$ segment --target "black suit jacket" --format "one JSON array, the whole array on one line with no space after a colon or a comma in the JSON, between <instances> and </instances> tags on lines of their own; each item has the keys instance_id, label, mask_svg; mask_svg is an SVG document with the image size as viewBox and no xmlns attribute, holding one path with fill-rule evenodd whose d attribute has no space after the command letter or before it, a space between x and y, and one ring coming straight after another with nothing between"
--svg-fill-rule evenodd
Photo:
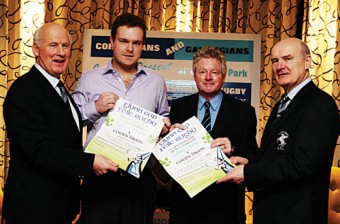
<instances>
[{"instance_id":1,"label":"black suit jacket","mask_svg":"<svg viewBox=\"0 0 340 224\"><path fill-rule=\"evenodd\" d=\"M7 219L7 223L32 223L36 224L43 223L71 223L79 211L79 200L80 176L88 175L93 172L92 167L94 155L82 153L82 136L68 107L46 78L33 66L29 72L16 80L10 88L4 103L4 117L9 140L11 157L8 177L5 184L3 208L3 218ZM82 118L72 98L69 95L69 99L78 112L78 117Z\"/></svg>"},{"instance_id":2,"label":"black suit jacket","mask_svg":"<svg viewBox=\"0 0 340 224\"><path fill-rule=\"evenodd\" d=\"M297 93L277 123L272 125L278 106L275 106L266 126L262 139L258 163L245 166L244 172L246 185L249 189L254 190L254 224L284 224L288 223L297 224L327 224L328 198L330 171L334 150L339 133L340 123L338 109L332 97L316 87L311 81Z\"/></svg>"},{"instance_id":3,"label":"black suit jacket","mask_svg":"<svg viewBox=\"0 0 340 224\"><path fill-rule=\"evenodd\" d=\"M174 224L208 224L219 224L226 223L230 224L245 223L244 200L244 187L228 183L218 184L213 184L203 191L191 199L184 190L176 183L173 184L172 203L170 215L170 222ZM251 106L223 93L223 99L213 128L211 134L214 139L220 137L228 137L235 148L233 155L241 156L250 158L258 149L256 139L256 118L255 109ZM172 123L181 123L193 116L197 116L198 98L199 94L194 94L189 96L181 98L173 102L170 111L170 119Z\"/></svg>"}]
</instances>

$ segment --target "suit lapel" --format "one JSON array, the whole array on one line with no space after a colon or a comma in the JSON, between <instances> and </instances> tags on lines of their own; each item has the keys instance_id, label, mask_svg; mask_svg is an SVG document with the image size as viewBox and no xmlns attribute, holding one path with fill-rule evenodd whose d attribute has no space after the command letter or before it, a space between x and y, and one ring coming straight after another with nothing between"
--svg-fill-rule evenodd
<instances>
[{"instance_id":1,"label":"suit lapel","mask_svg":"<svg viewBox=\"0 0 340 224\"><path fill-rule=\"evenodd\" d=\"M197 93L193 95L189 98L189 100L188 105L192 105L194 106L189 106L185 108L183 108L183 113L187 113L186 114L185 116L187 117L187 119L191 118L192 116L196 116L197 118L197 114L198 104L199 94Z\"/></svg>"},{"instance_id":2,"label":"suit lapel","mask_svg":"<svg viewBox=\"0 0 340 224\"><path fill-rule=\"evenodd\" d=\"M42 90L43 91L45 96L49 99L50 102L54 102L55 105L62 111L63 115L60 116L66 116L68 120L69 119L70 123L78 129L77 124L76 124L72 114L69 110L67 106L62 99L58 93L53 87L50 83L40 72L40 71L33 66L31 70L32 73L35 78L38 85ZM81 119L81 116L79 111L72 98L68 92L66 90L67 96L68 94L69 99L76 110L78 115L79 121L79 127L82 127L80 119Z\"/></svg>"},{"instance_id":3,"label":"suit lapel","mask_svg":"<svg viewBox=\"0 0 340 224\"><path fill-rule=\"evenodd\" d=\"M223 92L223 97L221 103L221 105L217 114L216 120L211 132L213 136L215 132L219 130L222 130L226 127L222 127L224 126L226 122L222 122L227 118L229 119L234 116L230 114L230 110L228 109L231 105L229 103L229 99L227 95Z\"/></svg>"},{"instance_id":4,"label":"suit lapel","mask_svg":"<svg viewBox=\"0 0 340 224\"><path fill-rule=\"evenodd\" d=\"M311 89L311 88L315 87L314 83L311 80L309 83L300 90L290 103L278 121L276 122L274 127L271 127L274 119L275 119L278 108L279 103L277 103L274 107L272 112L270 116L264 131L261 143L264 146L260 149L265 149L267 145L271 142L273 138L277 137L278 130L284 125L289 122L289 118L290 116L294 116L295 111L299 105L304 102L303 101L304 97L308 95L308 93Z\"/></svg>"},{"instance_id":5,"label":"suit lapel","mask_svg":"<svg viewBox=\"0 0 340 224\"><path fill-rule=\"evenodd\" d=\"M72 97L68 92L67 90L67 94L71 103L75 109L78 117L78 121L80 125L79 126L81 130L82 127L82 116L78 108L78 107Z\"/></svg>"}]
</instances>

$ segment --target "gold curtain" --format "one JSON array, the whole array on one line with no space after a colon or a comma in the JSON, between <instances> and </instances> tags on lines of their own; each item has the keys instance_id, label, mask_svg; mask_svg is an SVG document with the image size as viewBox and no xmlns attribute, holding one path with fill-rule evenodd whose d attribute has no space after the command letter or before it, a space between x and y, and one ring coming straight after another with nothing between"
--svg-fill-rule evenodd
<instances>
[{"instance_id":1,"label":"gold curtain","mask_svg":"<svg viewBox=\"0 0 340 224\"><path fill-rule=\"evenodd\" d=\"M311 77L318 87L333 96L340 111L340 45L339 47L340 39L340 0L329 0L325 1L309 1L309 7L304 8L304 14L302 32L303 39L311 49L313 65L311 71ZM340 138L338 138L337 148L336 148L333 162L333 166L337 166L340 167Z\"/></svg>"},{"instance_id":2,"label":"gold curtain","mask_svg":"<svg viewBox=\"0 0 340 224\"><path fill-rule=\"evenodd\" d=\"M6 129L2 115L2 107L7 90L15 79L27 72L34 63L34 59L31 51L32 41L32 35L38 26L46 22L55 22L65 26L72 36L72 57L67 71L63 77L69 91L73 91L82 72L83 36L85 29L108 29L117 16L127 12L137 15L144 19L149 30L156 31L240 33L261 34L261 56L260 93L260 108L258 128L260 137L274 104L278 101L281 91L272 75L271 63L269 57L272 46L281 39L288 37L300 37L307 42L313 53L313 67L311 71L313 81L322 89L332 95L340 109L340 57L339 34L340 26L339 17L340 1L328 0L270 0L266 1L252 0L159 0L155 1L149 0L66 0L0 0L0 116L0 186L3 187L8 167L9 155L8 142L6 138ZM334 165L340 166L340 149L337 147ZM252 223L249 217L247 223ZM246 197L251 199L251 194ZM250 210L248 215L252 215Z\"/></svg>"}]
</instances>

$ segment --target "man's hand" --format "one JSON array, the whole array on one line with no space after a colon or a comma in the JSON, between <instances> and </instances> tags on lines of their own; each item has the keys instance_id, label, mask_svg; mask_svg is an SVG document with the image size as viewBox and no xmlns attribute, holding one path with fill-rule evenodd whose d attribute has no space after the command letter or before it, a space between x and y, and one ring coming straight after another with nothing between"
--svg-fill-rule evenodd
<instances>
[{"instance_id":1,"label":"man's hand","mask_svg":"<svg viewBox=\"0 0 340 224\"><path fill-rule=\"evenodd\" d=\"M98 113L102 114L111 109L114 108L116 102L119 98L119 96L111 92L103 92L95 102L95 106Z\"/></svg>"},{"instance_id":2,"label":"man's hand","mask_svg":"<svg viewBox=\"0 0 340 224\"><path fill-rule=\"evenodd\" d=\"M233 146L232 148L230 140L226 137L222 137L224 138L217 138L212 141L210 147L213 148L219 146L223 152L224 154L231 155L234 151Z\"/></svg>"},{"instance_id":3,"label":"man's hand","mask_svg":"<svg viewBox=\"0 0 340 224\"><path fill-rule=\"evenodd\" d=\"M171 123L169 119L167 118L163 118L164 125L161 132L161 135L164 135L168 133L171 127Z\"/></svg>"},{"instance_id":4,"label":"man's hand","mask_svg":"<svg viewBox=\"0 0 340 224\"><path fill-rule=\"evenodd\" d=\"M179 123L174 123L176 124L172 124L169 131L171 132L172 131L176 128L178 128L184 130L186 129L184 125L183 127L183 125Z\"/></svg>"},{"instance_id":5,"label":"man's hand","mask_svg":"<svg viewBox=\"0 0 340 224\"><path fill-rule=\"evenodd\" d=\"M230 159L233 164L238 165L247 165L249 162L247 158L235 156L232 156Z\"/></svg>"},{"instance_id":6,"label":"man's hand","mask_svg":"<svg viewBox=\"0 0 340 224\"><path fill-rule=\"evenodd\" d=\"M224 182L229 182L227 181L233 182L239 184L243 183L244 181L244 175L243 171L244 169L244 165L237 165L239 166L235 166L233 170L232 170L223 177L215 182L218 184Z\"/></svg>"},{"instance_id":7,"label":"man's hand","mask_svg":"<svg viewBox=\"0 0 340 224\"><path fill-rule=\"evenodd\" d=\"M99 176L104 174L110 171L114 172L118 172L117 171L120 165L116 164L109 159L104 156L97 154L95 154L95 158L93 164L93 169L95 173Z\"/></svg>"}]
</instances>

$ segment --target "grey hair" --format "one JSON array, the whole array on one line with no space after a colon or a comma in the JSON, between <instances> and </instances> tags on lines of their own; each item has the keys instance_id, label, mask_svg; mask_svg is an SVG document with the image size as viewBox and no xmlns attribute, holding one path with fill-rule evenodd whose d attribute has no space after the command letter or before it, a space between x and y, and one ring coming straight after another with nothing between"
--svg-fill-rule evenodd
<instances>
[{"instance_id":1,"label":"grey hair","mask_svg":"<svg viewBox=\"0 0 340 224\"><path fill-rule=\"evenodd\" d=\"M39 48L40 46L40 42L41 38L40 40L41 29L43 27L41 27L39 28L35 31L35 32L33 36L33 44L36 44ZM69 33L68 31L67 33L69 40L69 42L72 43L72 39L70 34Z\"/></svg>"},{"instance_id":2,"label":"grey hair","mask_svg":"<svg viewBox=\"0 0 340 224\"><path fill-rule=\"evenodd\" d=\"M206 46L201 48L194 54L193 59L193 63L192 67L194 74L196 71L196 69L198 61L203 58L211 58L216 59L221 63L222 69L222 74L225 75L226 73L227 67L225 58L225 54L219 48L211 46Z\"/></svg>"},{"instance_id":3,"label":"grey hair","mask_svg":"<svg viewBox=\"0 0 340 224\"><path fill-rule=\"evenodd\" d=\"M304 57L311 54L310 50L308 46L305 42L301 41L300 43L302 51L302 53Z\"/></svg>"}]
</instances>

